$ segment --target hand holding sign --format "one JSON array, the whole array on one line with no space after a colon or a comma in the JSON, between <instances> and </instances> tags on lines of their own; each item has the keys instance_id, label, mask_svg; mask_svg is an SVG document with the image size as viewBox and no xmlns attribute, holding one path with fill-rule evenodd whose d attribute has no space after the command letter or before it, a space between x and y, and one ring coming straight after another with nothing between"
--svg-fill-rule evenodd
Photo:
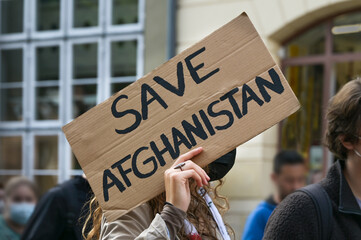
<instances>
[{"instance_id":1,"label":"hand holding sign","mask_svg":"<svg viewBox=\"0 0 361 240\"><path fill-rule=\"evenodd\" d=\"M171 168L165 171L164 177L165 181L166 197L166 201L172 204L176 207L186 212L190 203L190 194L189 183L188 179L192 178L196 181L198 186L201 187L204 185L207 185L210 178L203 169L196 164L189 159L191 159L203 151L203 148L199 147L184 154L179 157L174 163ZM180 169L175 169L175 165L176 166L181 163L185 163L184 167Z\"/></svg>"}]
</instances>

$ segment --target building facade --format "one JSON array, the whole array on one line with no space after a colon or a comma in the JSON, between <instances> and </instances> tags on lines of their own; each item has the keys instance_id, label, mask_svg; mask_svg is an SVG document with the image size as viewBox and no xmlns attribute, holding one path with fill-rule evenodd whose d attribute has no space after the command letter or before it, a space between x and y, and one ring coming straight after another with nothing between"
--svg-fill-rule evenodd
<instances>
[{"instance_id":1,"label":"building facade","mask_svg":"<svg viewBox=\"0 0 361 240\"><path fill-rule=\"evenodd\" d=\"M296 149L305 157L310 171L308 178L310 182L318 181L324 174L332 162L333 157L323 145L322 141L325 129L325 122L324 118L328 100L346 82L357 77L361 77L361 1L353 0L241 0L180 0L178 4L177 17L177 52L182 51L243 12L248 14L272 55L281 67L293 90L299 99L302 106L300 110L276 126L259 135L238 148L236 164L226 177L222 193L230 199L230 211L227 216L227 220L236 232L236 239L240 238L245 220L252 209L272 192L272 185L270 179L273 158L279 149Z\"/></svg>"},{"instance_id":2,"label":"building facade","mask_svg":"<svg viewBox=\"0 0 361 240\"><path fill-rule=\"evenodd\" d=\"M12 176L23 175L35 180L43 192L56 184L82 172L61 130L62 126L161 64L174 53L179 53L245 11L252 21L275 59L279 64L302 105L300 111L239 147L235 166L226 178L222 193L229 197L231 210L227 215L227 220L235 230L236 240L240 238L246 217L257 204L272 192L270 177L273 157L280 148L297 149L306 159L310 170L309 182L317 181L327 170L334 158L321 143L325 128L324 114L329 98L347 81L361 75L361 1L356 0L135 0L9 0L0 2L0 182L4 183ZM177 25L172 26L174 18Z\"/></svg>"},{"instance_id":3,"label":"building facade","mask_svg":"<svg viewBox=\"0 0 361 240\"><path fill-rule=\"evenodd\" d=\"M163 0L154 1L136 0L111 0L107 1L91 0L10 0L0 2L0 182L3 183L12 176L23 175L35 180L42 192L74 175L80 175L82 171L61 130L62 126L123 88L166 60L167 34L167 2ZM144 21L146 14L148 21Z\"/></svg>"}]
</instances>

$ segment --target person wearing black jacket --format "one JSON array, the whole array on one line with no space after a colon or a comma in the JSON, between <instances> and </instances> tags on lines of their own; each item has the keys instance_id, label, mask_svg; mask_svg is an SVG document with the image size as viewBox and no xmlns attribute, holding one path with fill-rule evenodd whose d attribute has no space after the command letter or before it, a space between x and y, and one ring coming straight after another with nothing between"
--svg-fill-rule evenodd
<instances>
[{"instance_id":1,"label":"person wearing black jacket","mask_svg":"<svg viewBox=\"0 0 361 240\"><path fill-rule=\"evenodd\" d=\"M23 240L74 240L82 240L82 228L85 219L81 217L88 212L88 204L85 205L89 200L92 194L90 186L87 180L81 176L77 176L49 190L41 199L37 205L31 217L21 238Z\"/></svg>"},{"instance_id":2,"label":"person wearing black jacket","mask_svg":"<svg viewBox=\"0 0 361 240\"><path fill-rule=\"evenodd\" d=\"M332 213L332 220L327 229L327 234L331 237L328 239L338 239L357 240L361 239L361 79L357 79L349 82L331 99L327 115L328 127L327 125L326 143L328 147L340 160L336 161L329 171L326 178L321 181L320 184L326 192L331 203ZM295 192L287 197L275 210L268 221L264 238L266 240L274 239L281 240L291 239L295 240L308 239L306 240L320 239L321 233L325 230L319 220L316 206L310 196L303 192Z\"/></svg>"}]
</instances>

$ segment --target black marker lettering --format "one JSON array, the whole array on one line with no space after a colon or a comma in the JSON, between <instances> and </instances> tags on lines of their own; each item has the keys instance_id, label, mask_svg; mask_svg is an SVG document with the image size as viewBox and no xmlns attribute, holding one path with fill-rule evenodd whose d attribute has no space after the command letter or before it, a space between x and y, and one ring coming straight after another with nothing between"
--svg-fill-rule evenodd
<instances>
[{"instance_id":1,"label":"black marker lettering","mask_svg":"<svg viewBox=\"0 0 361 240\"><path fill-rule=\"evenodd\" d=\"M179 145L183 144L189 149L193 148L192 147L191 143L188 140L179 130L174 127L172 129L172 136L174 144L175 160L175 158L179 157L180 153Z\"/></svg>"},{"instance_id":2,"label":"black marker lettering","mask_svg":"<svg viewBox=\"0 0 361 240\"><path fill-rule=\"evenodd\" d=\"M166 89L175 94L178 96L183 96L185 88L184 75L182 62L178 62L177 67L177 74L178 84L178 88L177 88L166 81L162 78L158 76L156 76L152 79L156 82L162 86Z\"/></svg>"},{"instance_id":3,"label":"black marker lettering","mask_svg":"<svg viewBox=\"0 0 361 240\"><path fill-rule=\"evenodd\" d=\"M147 84L142 84L141 89L141 96L142 114L143 120L146 120L148 117L148 108L149 104L153 102L155 100L165 109L167 109L168 106L163 99L159 96L157 92L155 92L153 88L152 88ZM152 95L153 97L150 99L147 98L148 93Z\"/></svg>"},{"instance_id":4,"label":"black marker lettering","mask_svg":"<svg viewBox=\"0 0 361 240\"><path fill-rule=\"evenodd\" d=\"M234 120L233 114L230 111L226 110L222 110L218 112L214 112L213 107L215 105L221 101L217 100L211 103L210 103L207 109L208 115L212 116L210 117L214 117L223 116L221 115L227 116L229 120L225 125L221 126L216 126L215 128L218 130L224 130L229 128L233 124Z\"/></svg>"},{"instance_id":5,"label":"black marker lettering","mask_svg":"<svg viewBox=\"0 0 361 240\"><path fill-rule=\"evenodd\" d=\"M153 169L150 172L146 173L141 173L138 168L137 165L137 159L139 154L143 151L148 149L148 147L142 147L135 151L135 152L132 159L132 168L135 175L136 176L139 178L146 178L151 176L155 173L158 168L157 162L154 156L147 158L144 162L143 160L143 165L145 165L152 161L153 165Z\"/></svg>"},{"instance_id":6,"label":"black marker lettering","mask_svg":"<svg viewBox=\"0 0 361 240\"><path fill-rule=\"evenodd\" d=\"M169 140L165 134L163 134L159 137L161 137L162 141L165 146L162 150L159 150L159 149L155 142L153 141L150 142L150 146L158 160L158 161L160 164L160 166L164 166L166 163L163 157L164 154L168 152L170 152L169 153L173 159L177 158L173 148L172 147L169 141Z\"/></svg>"},{"instance_id":7,"label":"black marker lettering","mask_svg":"<svg viewBox=\"0 0 361 240\"><path fill-rule=\"evenodd\" d=\"M270 82L262 78L257 76L255 80L258 88L263 97L265 102L269 102L271 100L271 96L268 93L265 88L265 86L269 89L279 94L281 94L284 90L284 88L279 77L279 76L276 71L272 68L268 71L268 72L272 79L273 83Z\"/></svg>"},{"instance_id":8,"label":"black marker lettering","mask_svg":"<svg viewBox=\"0 0 361 240\"><path fill-rule=\"evenodd\" d=\"M228 99L232 107L234 112L238 119L240 119L242 116L240 109L236 101L233 96L233 95L239 91L238 87L236 87L224 95L220 97L221 102L222 101L226 99Z\"/></svg>"},{"instance_id":9,"label":"black marker lettering","mask_svg":"<svg viewBox=\"0 0 361 240\"><path fill-rule=\"evenodd\" d=\"M104 201L106 201L106 203L109 199L109 194L108 190L115 185L116 185L120 192L123 192L125 189L124 185L119 181L119 179L114 176L109 169L105 169L103 173L103 189ZM112 180L111 181L109 184L108 182L108 178Z\"/></svg>"},{"instance_id":10,"label":"black marker lettering","mask_svg":"<svg viewBox=\"0 0 361 240\"><path fill-rule=\"evenodd\" d=\"M215 135L215 131L212 125L209 120L208 116L206 114L203 110L200 110L199 113L205 125L211 136Z\"/></svg>"},{"instance_id":11,"label":"black marker lettering","mask_svg":"<svg viewBox=\"0 0 361 240\"><path fill-rule=\"evenodd\" d=\"M115 130L116 133L121 134L125 134L130 132L137 128L140 125L141 121L141 114L137 111L133 109L129 109L125 111L121 112L118 112L116 108L117 103L122 99L128 99L128 96L126 95L120 95L120 96L116 98L112 104L111 109L112 113L115 118L120 118L128 114L131 114L135 116L135 122L129 127L122 130L116 129Z\"/></svg>"},{"instance_id":12,"label":"black marker lettering","mask_svg":"<svg viewBox=\"0 0 361 240\"><path fill-rule=\"evenodd\" d=\"M185 60L187 67L193 79L197 84L201 83L216 73L221 69L217 68L206 75L200 78L197 72L197 71L203 67L204 67L204 63L202 63L194 67L191 62L192 59L204 51L205 51L205 47L204 47L200 49L186 57Z\"/></svg>"},{"instance_id":13,"label":"black marker lettering","mask_svg":"<svg viewBox=\"0 0 361 240\"><path fill-rule=\"evenodd\" d=\"M196 146L197 144L195 139L192 133L193 133L197 136L203 140L206 140L208 137L206 132L205 131L196 114L194 114L192 115L193 125L188 122L185 120L182 121L182 125L187 136L193 146Z\"/></svg>"},{"instance_id":14,"label":"black marker lettering","mask_svg":"<svg viewBox=\"0 0 361 240\"><path fill-rule=\"evenodd\" d=\"M242 88L242 109L243 115L246 115L248 112L248 102L252 100L256 101L259 106L262 106L264 102L260 99L252 89L246 84L244 84ZM247 97L247 92L250 95L248 96Z\"/></svg>"},{"instance_id":15,"label":"black marker lettering","mask_svg":"<svg viewBox=\"0 0 361 240\"><path fill-rule=\"evenodd\" d=\"M131 158L131 155L127 155L127 156L113 164L111 167L112 169L117 168L125 183L129 188L131 185L131 183L128 177L127 176L128 173L132 172L132 170L133 169L129 168L125 170L124 171L122 164Z\"/></svg>"}]
</instances>

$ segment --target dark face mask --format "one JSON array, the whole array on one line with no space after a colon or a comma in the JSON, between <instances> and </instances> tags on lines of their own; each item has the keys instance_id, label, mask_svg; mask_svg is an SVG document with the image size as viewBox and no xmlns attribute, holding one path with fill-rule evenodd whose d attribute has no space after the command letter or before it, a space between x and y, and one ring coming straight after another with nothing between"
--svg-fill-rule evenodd
<instances>
[{"instance_id":1,"label":"dark face mask","mask_svg":"<svg viewBox=\"0 0 361 240\"><path fill-rule=\"evenodd\" d=\"M214 161L208 165L210 181L213 181L218 180L224 177L230 170L233 166L235 161L236 153L236 149L235 149L230 152L226 154Z\"/></svg>"}]
</instances>

